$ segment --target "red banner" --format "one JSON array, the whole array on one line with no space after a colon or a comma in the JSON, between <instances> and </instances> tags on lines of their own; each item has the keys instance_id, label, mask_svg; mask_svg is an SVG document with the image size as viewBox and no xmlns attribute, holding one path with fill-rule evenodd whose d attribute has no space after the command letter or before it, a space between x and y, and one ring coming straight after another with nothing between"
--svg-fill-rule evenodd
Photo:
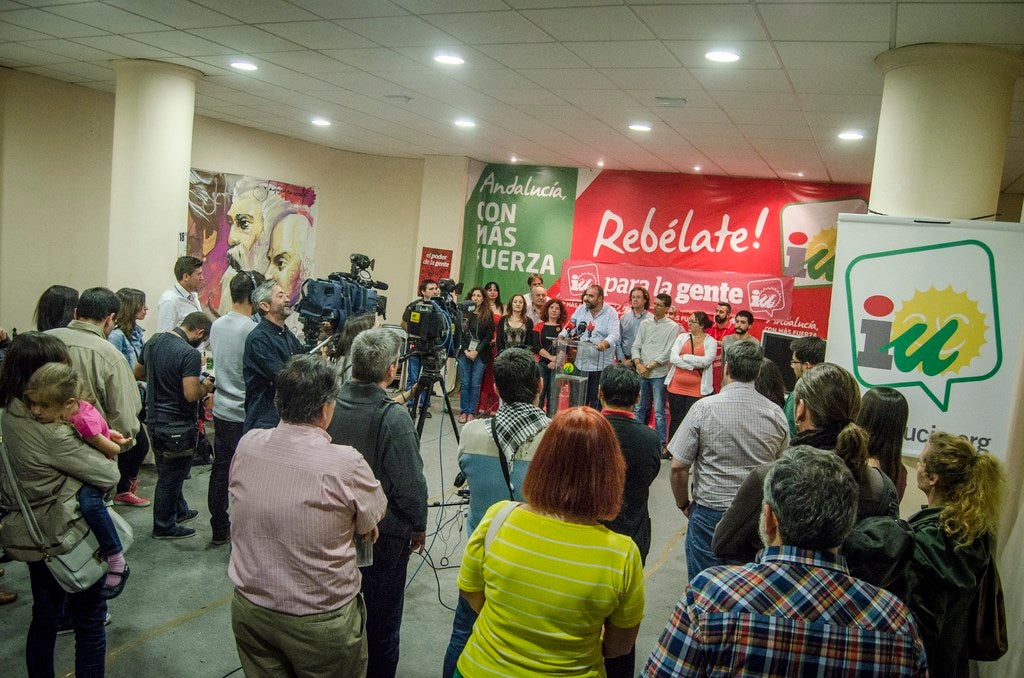
<instances>
[{"instance_id":1,"label":"red banner","mask_svg":"<svg viewBox=\"0 0 1024 678\"><path fill-rule=\"evenodd\" d=\"M438 280L444 278L450 277L453 259L453 250L423 247L421 252L419 277L416 284L426 279Z\"/></svg>"},{"instance_id":2,"label":"red banner","mask_svg":"<svg viewBox=\"0 0 1024 678\"><path fill-rule=\"evenodd\" d=\"M620 309L628 307L630 290L638 286L646 288L652 296L663 293L671 295L677 312L686 313L702 310L713 316L717 303L728 302L734 310L747 309L758 319L789 319L792 307L794 290L792 277L776 275L652 267L618 263L597 263L581 260L566 260L562 266L561 290L567 290L567 296L573 301L577 300L590 285L598 284L604 289L606 302Z\"/></svg>"}]
</instances>

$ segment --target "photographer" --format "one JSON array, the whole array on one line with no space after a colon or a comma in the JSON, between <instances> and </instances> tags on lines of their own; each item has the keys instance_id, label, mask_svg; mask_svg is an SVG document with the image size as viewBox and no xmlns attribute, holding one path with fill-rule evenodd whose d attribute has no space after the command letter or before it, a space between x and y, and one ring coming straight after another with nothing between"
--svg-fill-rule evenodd
<instances>
[{"instance_id":1,"label":"photographer","mask_svg":"<svg viewBox=\"0 0 1024 678\"><path fill-rule=\"evenodd\" d=\"M403 313L401 325L404 330L409 331L410 316L420 304L431 305L431 300L439 295L439 289L437 281L430 279L424 279L419 286L420 299L415 300L408 305ZM410 388L418 382L421 369L421 357L414 352L415 340L420 337L409 336L409 349L411 354L408 359L406 388ZM431 415L429 410L431 389L422 389L418 405L426 411L425 416L430 419ZM410 414L413 410L410 403Z\"/></svg>"}]
</instances>

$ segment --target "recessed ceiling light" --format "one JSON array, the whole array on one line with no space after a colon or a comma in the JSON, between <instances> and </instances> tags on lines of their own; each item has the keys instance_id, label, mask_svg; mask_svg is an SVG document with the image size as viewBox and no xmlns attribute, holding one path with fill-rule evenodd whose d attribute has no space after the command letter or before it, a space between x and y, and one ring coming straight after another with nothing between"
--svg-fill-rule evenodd
<instances>
[{"instance_id":1,"label":"recessed ceiling light","mask_svg":"<svg viewBox=\"0 0 1024 678\"><path fill-rule=\"evenodd\" d=\"M596 164L597 164L598 167L604 167L605 163L604 160L598 160Z\"/></svg>"},{"instance_id":2,"label":"recessed ceiling light","mask_svg":"<svg viewBox=\"0 0 1024 678\"><path fill-rule=\"evenodd\" d=\"M797 171L796 176L800 177L804 177L804 172L798 172Z\"/></svg>"},{"instance_id":3,"label":"recessed ceiling light","mask_svg":"<svg viewBox=\"0 0 1024 678\"><path fill-rule=\"evenodd\" d=\"M637 122L629 125L629 129L634 131L647 132L651 131L651 125L647 123L641 122Z\"/></svg>"},{"instance_id":4,"label":"recessed ceiling light","mask_svg":"<svg viewBox=\"0 0 1024 678\"><path fill-rule=\"evenodd\" d=\"M447 65L460 65L465 62L463 58L455 54L440 53L434 56L435 63L436 62Z\"/></svg>"},{"instance_id":5,"label":"recessed ceiling light","mask_svg":"<svg viewBox=\"0 0 1024 678\"><path fill-rule=\"evenodd\" d=\"M655 96L655 104L660 107L682 107L686 105L687 101L684 97Z\"/></svg>"},{"instance_id":6,"label":"recessed ceiling light","mask_svg":"<svg viewBox=\"0 0 1024 678\"><path fill-rule=\"evenodd\" d=\"M697 172L700 172L702 168L700 165L697 165L693 167L693 170Z\"/></svg>"},{"instance_id":7,"label":"recessed ceiling light","mask_svg":"<svg viewBox=\"0 0 1024 678\"><path fill-rule=\"evenodd\" d=\"M331 121L325 118L319 117L315 117L310 120L311 124L317 126L326 127L332 125Z\"/></svg>"},{"instance_id":8,"label":"recessed ceiling light","mask_svg":"<svg viewBox=\"0 0 1024 678\"><path fill-rule=\"evenodd\" d=\"M510 159L511 164L512 163L514 163L518 162L518 158L516 155L512 155Z\"/></svg>"},{"instance_id":9,"label":"recessed ceiling light","mask_svg":"<svg viewBox=\"0 0 1024 678\"><path fill-rule=\"evenodd\" d=\"M259 68L254 64L250 62L242 61L234 61L230 63L230 66L238 70L245 71L255 71Z\"/></svg>"},{"instance_id":10,"label":"recessed ceiling light","mask_svg":"<svg viewBox=\"0 0 1024 678\"><path fill-rule=\"evenodd\" d=\"M474 121L467 119L458 119L453 122L456 126L464 128L472 128L476 126L476 124Z\"/></svg>"},{"instance_id":11,"label":"recessed ceiling light","mask_svg":"<svg viewBox=\"0 0 1024 678\"><path fill-rule=\"evenodd\" d=\"M864 134L862 132L855 130L846 130L838 134L838 138L845 140L860 140L864 138Z\"/></svg>"},{"instance_id":12,"label":"recessed ceiling light","mask_svg":"<svg viewBox=\"0 0 1024 678\"><path fill-rule=\"evenodd\" d=\"M726 63L738 61L740 59L740 55L732 51L718 50L712 50L705 53L705 58L711 61Z\"/></svg>"}]
</instances>

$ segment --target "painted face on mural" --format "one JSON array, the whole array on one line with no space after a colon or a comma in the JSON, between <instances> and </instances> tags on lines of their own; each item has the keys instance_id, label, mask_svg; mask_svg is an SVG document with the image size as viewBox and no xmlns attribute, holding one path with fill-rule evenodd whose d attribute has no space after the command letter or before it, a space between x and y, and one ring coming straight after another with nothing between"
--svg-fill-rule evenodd
<instances>
[{"instance_id":1,"label":"painted face on mural","mask_svg":"<svg viewBox=\"0 0 1024 678\"><path fill-rule=\"evenodd\" d=\"M309 228L308 221L302 215L291 215L280 221L275 227L271 236L267 257L266 278L275 280L281 287L289 300L294 299L306 275L306 268L302 253L305 249Z\"/></svg>"},{"instance_id":2,"label":"painted face on mural","mask_svg":"<svg viewBox=\"0 0 1024 678\"><path fill-rule=\"evenodd\" d=\"M230 224L228 257L231 264L238 268L249 270L256 269L259 263L258 259L264 237L265 224L260 204L250 191L234 199L227 213L227 217Z\"/></svg>"}]
</instances>

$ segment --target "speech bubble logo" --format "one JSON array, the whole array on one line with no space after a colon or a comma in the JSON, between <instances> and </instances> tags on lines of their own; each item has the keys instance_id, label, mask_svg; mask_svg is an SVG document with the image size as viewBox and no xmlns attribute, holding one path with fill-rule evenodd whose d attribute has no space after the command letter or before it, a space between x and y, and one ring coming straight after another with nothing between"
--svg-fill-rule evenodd
<instances>
[{"instance_id":1,"label":"speech bubble logo","mask_svg":"<svg viewBox=\"0 0 1024 678\"><path fill-rule=\"evenodd\" d=\"M866 255L853 259L845 275L855 378L864 386L919 387L944 412L948 411L954 383L984 381L998 372L1002 359L994 258L988 246L980 241L968 240Z\"/></svg>"},{"instance_id":2,"label":"speech bubble logo","mask_svg":"<svg viewBox=\"0 0 1024 678\"><path fill-rule=\"evenodd\" d=\"M747 283L748 301L752 312L759 311L764 313L770 317L774 317L774 313L785 308L786 304L783 281L779 278L771 278L752 281Z\"/></svg>"},{"instance_id":3,"label":"speech bubble logo","mask_svg":"<svg viewBox=\"0 0 1024 678\"><path fill-rule=\"evenodd\" d=\"M781 210L781 252L783 267L783 275L794 277L794 287L811 287L830 286L833 280L837 230L836 226L839 212L867 214L867 204L862 198L788 204Z\"/></svg>"},{"instance_id":4,"label":"speech bubble logo","mask_svg":"<svg viewBox=\"0 0 1024 678\"><path fill-rule=\"evenodd\" d=\"M567 272L569 280L569 290L572 295L580 295L584 293L588 287L595 285L599 285L599 271L596 264L584 264L570 267Z\"/></svg>"}]
</instances>

